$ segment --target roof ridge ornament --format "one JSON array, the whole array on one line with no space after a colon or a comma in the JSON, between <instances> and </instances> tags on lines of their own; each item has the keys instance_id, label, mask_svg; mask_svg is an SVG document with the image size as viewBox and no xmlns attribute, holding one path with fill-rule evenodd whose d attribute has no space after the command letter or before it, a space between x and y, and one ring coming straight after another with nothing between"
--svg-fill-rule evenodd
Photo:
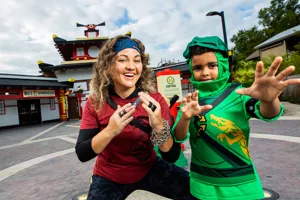
<instances>
[{"instance_id":1,"label":"roof ridge ornament","mask_svg":"<svg viewBox=\"0 0 300 200\"><path fill-rule=\"evenodd\" d=\"M98 37L99 33L99 30L96 29L97 26L105 26L105 22L104 22L97 24L86 24L88 25L81 24L77 22L76 21L76 26L79 27L85 27L88 29L84 31L86 37Z\"/></svg>"}]
</instances>

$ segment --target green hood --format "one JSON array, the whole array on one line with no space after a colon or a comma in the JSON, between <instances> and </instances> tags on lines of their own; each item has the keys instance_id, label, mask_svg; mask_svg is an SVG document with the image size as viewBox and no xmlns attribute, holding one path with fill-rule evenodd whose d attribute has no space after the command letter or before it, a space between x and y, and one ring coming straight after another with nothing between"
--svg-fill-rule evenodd
<instances>
[{"instance_id":1,"label":"green hood","mask_svg":"<svg viewBox=\"0 0 300 200\"><path fill-rule=\"evenodd\" d=\"M189 64L189 69L192 75L190 81L194 87L198 90L199 90L199 97L206 97L212 95L214 95L220 92L226 87L228 80L230 76L229 69L228 57L223 55L228 55L228 50L227 46L219 37L215 36L210 36L208 37L204 37L202 38L198 37L194 37L192 41L188 44L183 54L183 55L187 60ZM198 46L211 49L214 53L217 59L218 65L218 76L216 80L208 82L201 82L197 81L194 77L194 74L192 68L192 60L190 56L190 47L192 47L193 46Z\"/></svg>"}]
</instances>

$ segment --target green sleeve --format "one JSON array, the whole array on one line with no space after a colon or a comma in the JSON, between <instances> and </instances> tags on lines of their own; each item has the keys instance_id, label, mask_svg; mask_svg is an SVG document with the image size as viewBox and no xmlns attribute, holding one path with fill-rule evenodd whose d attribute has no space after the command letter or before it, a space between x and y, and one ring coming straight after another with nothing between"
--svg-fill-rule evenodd
<instances>
[{"instance_id":1,"label":"green sleeve","mask_svg":"<svg viewBox=\"0 0 300 200\"><path fill-rule=\"evenodd\" d=\"M189 138L190 134L189 132L188 132L186 137L182 140L178 140L176 137L175 132L175 127L177 126L178 122L180 119L182 114L181 110L182 104L181 104L179 109L178 112L175 122L171 130L171 134L172 134L175 141L175 142L179 143L183 143L184 142Z\"/></svg>"},{"instance_id":2,"label":"green sleeve","mask_svg":"<svg viewBox=\"0 0 300 200\"><path fill-rule=\"evenodd\" d=\"M258 101L255 105L255 113L258 117L260 119L267 122L274 121L281 117L283 115L284 109L283 105L280 102L280 111L278 115L272 118L266 118L261 115L260 111L259 107L260 109L260 101Z\"/></svg>"},{"instance_id":3,"label":"green sleeve","mask_svg":"<svg viewBox=\"0 0 300 200\"><path fill-rule=\"evenodd\" d=\"M154 151L155 151L157 156L160 157L161 157L161 155L159 151L159 147L158 146L154 146Z\"/></svg>"},{"instance_id":4,"label":"green sleeve","mask_svg":"<svg viewBox=\"0 0 300 200\"><path fill-rule=\"evenodd\" d=\"M272 118L266 118L261 115L260 110L260 101L258 101L254 106L254 112L258 118L258 119L268 122L274 121L281 117L283 114L284 110L284 106L280 103L280 111L278 115ZM249 96L245 96L243 97L244 99L244 107L246 107L246 105L247 101L251 99L251 97ZM247 111L246 110L245 108L245 113L247 118L250 119L251 117Z\"/></svg>"}]
</instances>

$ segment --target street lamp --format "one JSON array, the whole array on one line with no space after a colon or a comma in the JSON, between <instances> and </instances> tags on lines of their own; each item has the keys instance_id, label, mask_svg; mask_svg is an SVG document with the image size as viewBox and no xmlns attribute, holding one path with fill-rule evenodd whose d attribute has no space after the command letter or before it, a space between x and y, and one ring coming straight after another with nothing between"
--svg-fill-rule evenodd
<instances>
[{"instance_id":1,"label":"street lamp","mask_svg":"<svg viewBox=\"0 0 300 200\"><path fill-rule=\"evenodd\" d=\"M227 40L227 35L226 31L225 22L224 11L219 12L215 11L212 11L208 13L207 12L206 16L212 16L219 15L221 17L222 21L222 26L223 32L224 42L227 46L228 45Z\"/></svg>"},{"instance_id":2,"label":"street lamp","mask_svg":"<svg viewBox=\"0 0 300 200\"><path fill-rule=\"evenodd\" d=\"M222 26L223 32L224 42L227 46L228 49L227 36L225 22L224 11L219 12L215 11L212 11L208 13L207 12L206 16L212 16L219 15L221 18L222 22ZM229 70L230 74L229 81L230 82L232 81L231 72L232 71L231 68L232 60L232 56L233 55L229 55ZM229 53L231 54L231 52L227 52Z\"/></svg>"}]
</instances>

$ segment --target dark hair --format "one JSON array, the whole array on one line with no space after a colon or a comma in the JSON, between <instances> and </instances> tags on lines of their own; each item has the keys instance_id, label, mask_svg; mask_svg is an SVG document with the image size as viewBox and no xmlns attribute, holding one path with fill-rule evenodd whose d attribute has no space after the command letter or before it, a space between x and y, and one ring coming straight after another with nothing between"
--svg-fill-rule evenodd
<instances>
[{"instance_id":1,"label":"dark hair","mask_svg":"<svg viewBox=\"0 0 300 200\"><path fill-rule=\"evenodd\" d=\"M223 54L224 57L228 57L223 51L219 51L217 50L204 47L198 46L191 46L190 49L190 58L191 58L195 55L199 55L203 54L207 52L218 52L222 54Z\"/></svg>"}]
</instances>

